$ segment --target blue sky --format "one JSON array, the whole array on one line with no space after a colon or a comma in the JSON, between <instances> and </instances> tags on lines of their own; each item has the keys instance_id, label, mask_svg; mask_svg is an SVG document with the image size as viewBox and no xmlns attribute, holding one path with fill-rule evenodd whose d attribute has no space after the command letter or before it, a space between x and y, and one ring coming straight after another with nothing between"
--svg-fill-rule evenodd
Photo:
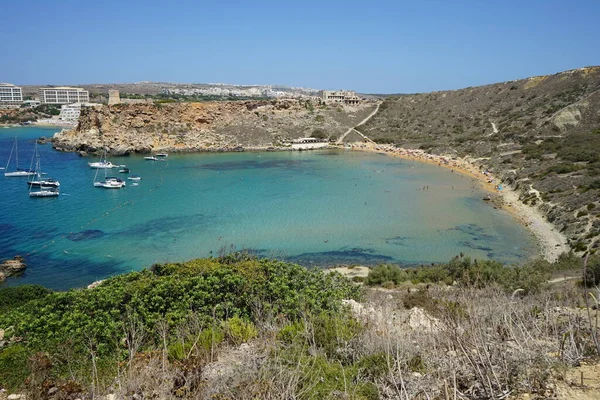
<instances>
[{"instance_id":1,"label":"blue sky","mask_svg":"<svg viewBox=\"0 0 600 400\"><path fill-rule=\"evenodd\" d=\"M134 82L143 80L178 82L214 82L248 84L279 84L327 89L353 89L366 93L407 93L459 88L558 72L564 70L600 64L600 0L519 0L478 0L314 1L142 1L110 0L22 1L0 0L0 49L0 80L17 84L72 84Z\"/></svg>"}]
</instances>

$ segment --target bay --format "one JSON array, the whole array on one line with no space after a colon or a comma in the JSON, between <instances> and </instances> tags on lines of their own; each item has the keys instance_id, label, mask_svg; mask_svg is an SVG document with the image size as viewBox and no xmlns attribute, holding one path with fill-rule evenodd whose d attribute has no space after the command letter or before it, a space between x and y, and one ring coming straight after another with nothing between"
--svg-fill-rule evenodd
<instances>
[{"instance_id":1,"label":"bay","mask_svg":"<svg viewBox=\"0 0 600 400\"><path fill-rule=\"evenodd\" d=\"M28 268L21 276L8 279L4 286L35 283L55 289L79 287L116 274L148 267L155 263L181 261L193 258L215 256L224 251L249 249L262 256L282 258L308 266L327 266L341 263L371 265L386 262L406 265L444 262L461 252L474 258L498 260L505 263L519 263L536 254L537 246L531 234L504 211L495 209L481 200L487 194L470 178L436 166L377 154L338 150L295 152L170 154L164 161L145 161L142 155L109 158L114 164L126 164L133 174L143 176L139 184L115 191L92 187L95 171L86 164L93 159L55 151L48 145L39 145L42 169L61 183L59 198L29 198L26 179L0 176L0 259L11 258L18 254L26 258ZM5 166L15 137L19 139L20 165L28 168L33 150L33 140L57 132L52 128L25 127L21 128L0 128L0 166ZM112 169L110 175L123 175Z\"/></svg>"}]
</instances>

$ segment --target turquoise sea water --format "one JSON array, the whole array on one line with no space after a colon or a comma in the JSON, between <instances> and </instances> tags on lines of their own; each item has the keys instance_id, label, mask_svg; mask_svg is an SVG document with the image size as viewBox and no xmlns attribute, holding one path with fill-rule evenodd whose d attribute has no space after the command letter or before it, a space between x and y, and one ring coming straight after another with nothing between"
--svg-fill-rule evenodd
<instances>
[{"instance_id":1,"label":"turquoise sea water","mask_svg":"<svg viewBox=\"0 0 600 400\"><path fill-rule=\"evenodd\" d=\"M9 279L5 285L36 283L57 289L82 286L114 274L141 269L157 262L178 261L215 255L223 248L251 249L261 255L279 257L306 265L401 263L406 264L444 262L461 252L476 258L490 258L509 263L522 261L537 251L532 236L504 211L496 210L481 200L485 194L470 178L435 166L380 155L346 151L172 154L165 161L153 162L143 160L142 156L112 157L112 163L128 165L132 174L143 176L139 186L128 185L120 190L93 188L94 171L86 164L92 159L54 151L50 145L40 145L42 170L61 182L61 195L57 198L29 198L25 178L0 178L3 195L0 199L0 260L19 254L25 256L29 267L22 276ZM33 150L33 139L54 134L55 129L27 128L0 128L0 166L5 166L15 137L19 137L20 165L28 168ZM112 169L110 175L123 175Z\"/></svg>"}]
</instances>

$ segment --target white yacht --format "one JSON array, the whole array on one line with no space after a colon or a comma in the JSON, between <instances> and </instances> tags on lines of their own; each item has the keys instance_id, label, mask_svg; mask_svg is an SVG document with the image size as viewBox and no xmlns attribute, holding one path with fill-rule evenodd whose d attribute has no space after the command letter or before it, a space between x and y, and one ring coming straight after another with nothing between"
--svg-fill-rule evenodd
<instances>
[{"instance_id":1,"label":"white yacht","mask_svg":"<svg viewBox=\"0 0 600 400\"><path fill-rule=\"evenodd\" d=\"M118 166L116 166L106 159L107 153L106 155L106 150L104 150L102 158L97 162L89 162L88 164L91 168L98 169L110 169Z\"/></svg>"},{"instance_id":2,"label":"white yacht","mask_svg":"<svg viewBox=\"0 0 600 400\"><path fill-rule=\"evenodd\" d=\"M6 166L4 175L7 177L27 177L35 174L35 171L28 169L23 169L19 168L17 139L15 136L15 141L13 146ZM15 171L9 171L9 168L13 154L15 154Z\"/></svg>"}]
</instances>

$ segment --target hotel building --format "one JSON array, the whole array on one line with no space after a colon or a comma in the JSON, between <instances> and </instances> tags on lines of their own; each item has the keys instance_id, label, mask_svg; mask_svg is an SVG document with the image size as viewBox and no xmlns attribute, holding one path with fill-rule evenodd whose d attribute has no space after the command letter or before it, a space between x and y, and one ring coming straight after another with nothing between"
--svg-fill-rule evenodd
<instances>
[{"instance_id":1,"label":"hotel building","mask_svg":"<svg viewBox=\"0 0 600 400\"><path fill-rule=\"evenodd\" d=\"M0 83L0 106L16 106L20 105L23 101L22 88L8 83Z\"/></svg>"},{"instance_id":2,"label":"hotel building","mask_svg":"<svg viewBox=\"0 0 600 400\"><path fill-rule=\"evenodd\" d=\"M39 88L39 100L44 104L62 104L85 103L89 102L89 92L81 88L65 87L55 87L51 88Z\"/></svg>"}]
</instances>

